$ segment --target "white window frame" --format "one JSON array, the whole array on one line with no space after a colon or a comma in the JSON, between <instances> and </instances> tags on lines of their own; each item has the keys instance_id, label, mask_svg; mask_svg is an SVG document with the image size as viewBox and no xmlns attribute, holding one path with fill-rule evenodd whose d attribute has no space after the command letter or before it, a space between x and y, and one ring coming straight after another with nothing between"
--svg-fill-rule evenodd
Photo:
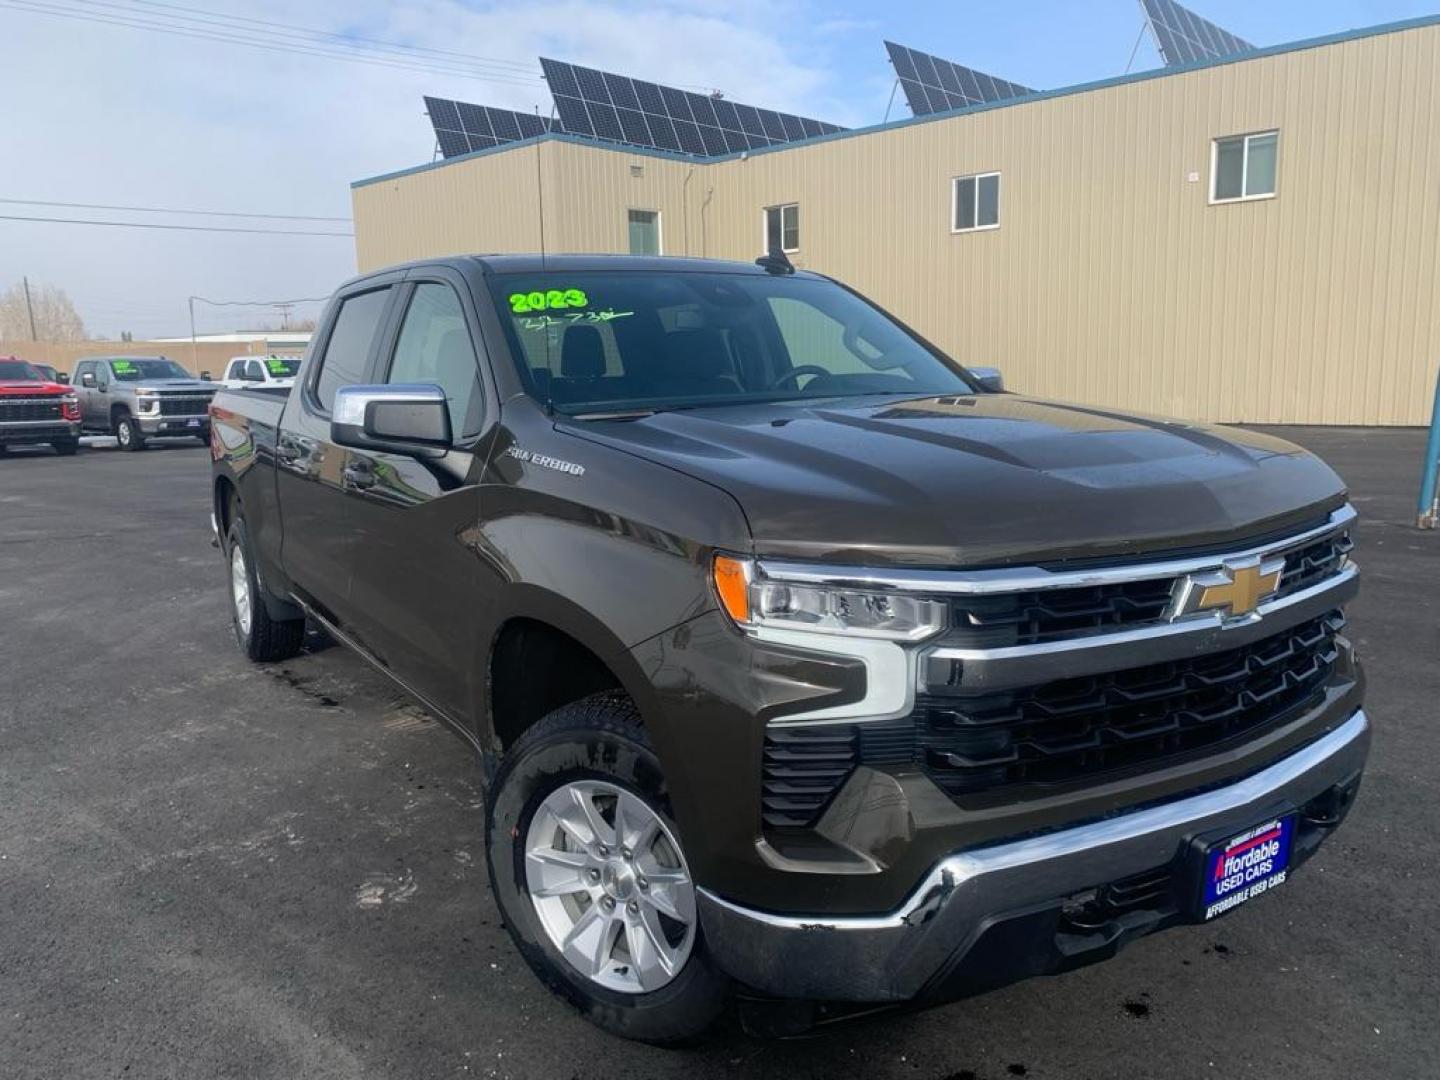
<instances>
[{"instance_id":1,"label":"white window frame","mask_svg":"<svg viewBox=\"0 0 1440 1080\"><path fill-rule=\"evenodd\" d=\"M798 216L799 201L792 201L786 203L769 205L762 209L762 227L761 250L768 253L768 215L772 210L780 212L780 231L782 247L782 252L787 254L796 253L801 250L799 242L795 247L784 247L785 228L784 223L784 210L793 209ZM799 235L799 229L797 220L796 232L798 241Z\"/></svg>"},{"instance_id":2,"label":"white window frame","mask_svg":"<svg viewBox=\"0 0 1440 1080\"><path fill-rule=\"evenodd\" d=\"M1000 169L991 171L960 175L952 177L950 200L951 234L965 234L999 229L1003 218L1002 208L1003 202L1003 179ZM957 200L958 186L961 181L972 179L976 181L975 188L974 218L978 223L979 181L992 176L996 178L996 206L997 218L995 224L964 227L958 225Z\"/></svg>"},{"instance_id":3,"label":"white window frame","mask_svg":"<svg viewBox=\"0 0 1440 1080\"><path fill-rule=\"evenodd\" d=\"M1280 160L1279 144L1280 128L1271 128L1251 132L1212 138L1209 196L1210 205L1222 205L1271 199L1277 196L1279 188ZM1276 157L1274 190L1266 193L1247 194L1250 147L1251 140L1274 134L1276 141ZM1242 161L1241 192L1239 196L1218 197L1216 191L1218 183L1218 161L1219 143L1242 141Z\"/></svg>"},{"instance_id":4,"label":"white window frame","mask_svg":"<svg viewBox=\"0 0 1440 1080\"><path fill-rule=\"evenodd\" d=\"M629 215L631 211L653 214L655 218L655 222L657 238L657 256L665 253L663 217L663 213L659 208L642 206L627 206L627 249L629 245Z\"/></svg>"}]
</instances>

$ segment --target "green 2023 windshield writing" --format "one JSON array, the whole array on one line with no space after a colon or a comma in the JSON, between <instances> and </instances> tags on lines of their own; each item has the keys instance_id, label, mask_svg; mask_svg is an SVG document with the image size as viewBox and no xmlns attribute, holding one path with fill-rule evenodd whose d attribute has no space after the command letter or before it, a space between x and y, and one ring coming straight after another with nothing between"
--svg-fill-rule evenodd
<instances>
[{"instance_id":1,"label":"green 2023 windshield writing","mask_svg":"<svg viewBox=\"0 0 1440 1080\"><path fill-rule=\"evenodd\" d=\"M589 300L585 292L574 288L510 294L508 298L514 314L521 314L588 307Z\"/></svg>"}]
</instances>

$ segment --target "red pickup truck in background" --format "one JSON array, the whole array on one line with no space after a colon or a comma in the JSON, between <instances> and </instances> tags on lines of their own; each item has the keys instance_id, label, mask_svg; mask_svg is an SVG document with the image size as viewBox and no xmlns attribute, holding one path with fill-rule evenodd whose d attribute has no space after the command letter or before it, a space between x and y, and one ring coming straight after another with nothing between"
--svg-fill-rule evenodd
<instances>
[{"instance_id":1,"label":"red pickup truck in background","mask_svg":"<svg viewBox=\"0 0 1440 1080\"><path fill-rule=\"evenodd\" d=\"M15 445L49 443L58 455L76 454L80 445L80 410L77 397L69 386L50 381L35 367L14 357L0 357L0 454Z\"/></svg>"}]
</instances>

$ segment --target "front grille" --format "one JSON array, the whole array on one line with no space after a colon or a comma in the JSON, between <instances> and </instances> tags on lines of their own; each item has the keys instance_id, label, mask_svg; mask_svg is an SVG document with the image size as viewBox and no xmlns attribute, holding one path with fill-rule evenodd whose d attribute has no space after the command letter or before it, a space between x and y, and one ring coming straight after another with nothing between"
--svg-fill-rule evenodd
<instances>
[{"instance_id":1,"label":"front grille","mask_svg":"<svg viewBox=\"0 0 1440 1080\"><path fill-rule=\"evenodd\" d=\"M213 395L173 395L159 397L160 415L165 416L192 416L205 414L207 410Z\"/></svg>"},{"instance_id":2,"label":"front grille","mask_svg":"<svg viewBox=\"0 0 1440 1080\"><path fill-rule=\"evenodd\" d=\"M1161 621L1170 601L1177 578L1162 577L1137 581L984 596L960 596L951 601L951 628L946 644L970 648L995 648L1032 645L1141 626ZM1347 531L1340 531L1284 553L1285 569L1275 598L1281 598L1301 591L1338 572L1353 544Z\"/></svg>"},{"instance_id":3,"label":"front grille","mask_svg":"<svg viewBox=\"0 0 1440 1080\"><path fill-rule=\"evenodd\" d=\"M1310 587L1339 571L1345 558L1353 548L1353 542L1347 530L1323 538L1305 546L1288 551L1285 556L1285 567L1277 594L1278 598L1288 596Z\"/></svg>"},{"instance_id":4,"label":"front grille","mask_svg":"<svg viewBox=\"0 0 1440 1080\"><path fill-rule=\"evenodd\" d=\"M0 423L9 422L28 422L48 420L58 420L62 418L61 405L61 397L50 397L0 398Z\"/></svg>"},{"instance_id":5,"label":"front grille","mask_svg":"<svg viewBox=\"0 0 1440 1080\"><path fill-rule=\"evenodd\" d=\"M1244 647L1187 659L973 697L918 696L914 713L900 721L771 729L766 738L763 818L769 827L811 826L856 765L920 768L953 798L1028 786L1090 781L1141 768L1152 769L1239 738L1257 736L1320 704L1338 658L1337 636L1345 622L1338 610Z\"/></svg>"},{"instance_id":6,"label":"front grille","mask_svg":"<svg viewBox=\"0 0 1440 1080\"><path fill-rule=\"evenodd\" d=\"M952 601L952 635L948 643L978 648L1036 644L1160 620L1171 598L1174 578L1160 578L1132 582L989 596L965 596Z\"/></svg>"},{"instance_id":7,"label":"front grille","mask_svg":"<svg viewBox=\"0 0 1440 1080\"><path fill-rule=\"evenodd\" d=\"M1318 702L1338 656L1335 636L1345 623L1338 611L1249 646L1190 659L1050 683L1035 687L961 700L921 699L914 719L920 759L933 780L953 796L1015 785L1064 783L1174 757L1274 725Z\"/></svg>"}]
</instances>

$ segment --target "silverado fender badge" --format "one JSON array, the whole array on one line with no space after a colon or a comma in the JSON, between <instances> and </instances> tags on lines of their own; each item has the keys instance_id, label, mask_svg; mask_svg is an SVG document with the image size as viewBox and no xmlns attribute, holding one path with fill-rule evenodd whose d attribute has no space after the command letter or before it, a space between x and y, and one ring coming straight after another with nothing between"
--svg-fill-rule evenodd
<instances>
[{"instance_id":1,"label":"silverado fender badge","mask_svg":"<svg viewBox=\"0 0 1440 1080\"><path fill-rule=\"evenodd\" d=\"M507 456L541 467L579 477L584 475L585 470L583 466L546 455L532 452L512 445L503 453Z\"/></svg>"}]
</instances>

